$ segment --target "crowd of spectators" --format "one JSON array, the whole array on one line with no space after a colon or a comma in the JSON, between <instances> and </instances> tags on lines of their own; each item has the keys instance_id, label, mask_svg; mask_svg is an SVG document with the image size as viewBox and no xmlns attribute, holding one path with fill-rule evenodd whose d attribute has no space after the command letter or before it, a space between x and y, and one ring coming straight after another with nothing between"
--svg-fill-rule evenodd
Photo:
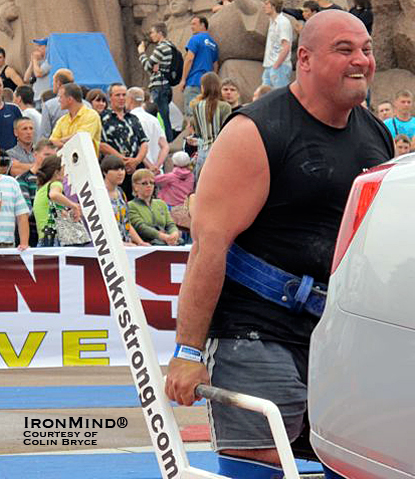
<instances>
[{"instance_id":1,"label":"crowd of spectators","mask_svg":"<svg viewBox=\"0 0 415 479\"><path fill-rule=\"evenodd\" d=\"M219 47L209 32L209 24L207 18L195 16L191 20L192 36L186 46L182 75L176 83L178 88L184 92L184 117L172 100L172 86L167 74L173 60L173 44L168 40L166 24L160 22L153 25L149 34L155 46L150 55L144 42L138 46L138 58L149 77L149 87L127 86L121 83L111 84L106 92L96 88L89 90L77 84L73 72L66 68L58 69L50 80L50 66L46 58L47 39L34 40L34 48L29 65L22 78L14 68L6 63L6 51L0 48L0 247L54 246L60 245L51 212L65 208L76 222L82 215L76 196L69 190L57 151L75 134L82 131L90 134L124 245L178 245L191 240L186 227L174 222L176 208L186 209L195 190L208 153L228 117L241 106L240 78L219 78L218 73ZM341 8L328 0L306 0L301 9L283 8L282 0L265 0L263 8L270 20L264 56L262 82L253 92L253 102L275 89L288 85L295 69L291 55L293 39L307 20L319 11ZM393 99L384 99L375 107L367 101L365 105L387 126L395 140L397 156L415 149L415 119L412 115L413 95L410 90L399 90ZM374 22L370 0L355 0L349 12L361 19L370 33ZM169 163L171 143L181 132L183 137L183 150L173 154ZM214 7L214 12L227 7L232 1L223 1ZM11 91L11 101L5 101Z\"/></svg>"}]
</instances>

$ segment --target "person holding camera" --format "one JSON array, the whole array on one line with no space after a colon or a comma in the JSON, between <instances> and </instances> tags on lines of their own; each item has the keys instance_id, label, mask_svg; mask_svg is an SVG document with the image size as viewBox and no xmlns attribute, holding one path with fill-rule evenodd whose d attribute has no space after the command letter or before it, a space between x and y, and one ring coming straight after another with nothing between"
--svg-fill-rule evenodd
<instances>
[{"instance_id":1,"label":"person holding camera","mask_svg":"<svg viewBox=\"0 0 415 479\"><path fill-rule=\"evenodd\" d=\"M46 58L46 51L48 40L46 37L41 39L35 39L31 42L35 43L35 48L31 55L31 59L28 67L24 75L24 82L32 84L34 92L34 98L35 106L38 111L41 111L41 95L45 90L49 89L49 74L51 67Z\"/></svg>"},{"instance_id":2,"label":"person holding camera","mask_svg":"<svg viewBox=\"0 0 415 479\"><path fill-rule=\"evenodd\" d=\"M11 159L4 150L0 150L0 248L13 248L15 245L15 227L17 223L20 241L18 248L21 251L27 249L29 244L29 221L28 223L29 210L25 201L18 183L14 178L5 174L10 166Z\"/></svg>"}]
</instances>

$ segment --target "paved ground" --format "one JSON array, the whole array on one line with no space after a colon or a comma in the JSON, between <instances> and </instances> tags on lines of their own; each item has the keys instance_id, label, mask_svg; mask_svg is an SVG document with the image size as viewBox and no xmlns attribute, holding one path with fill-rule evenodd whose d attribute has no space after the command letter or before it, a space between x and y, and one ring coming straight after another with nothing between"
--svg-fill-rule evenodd
<instances>
[{"instance_id":1,"label":"paved ground","mask_svg":"<svg viewBox=\"0 0 415 479\"><path fill-rule=\"evenodd\" d=\"M44 409L22 409L16 410L4 409L0 402L0 421L2 425L2 434L0 434L0 454L45 453L68 450L122 448L145 446L150 446L151 442L140 407L122 408L103 408L59 409L48 410ZM27 393L24 387L61 386L108 385L133 385L128 367L66 367L68 368L32 369L18 369L0 370L0 384L4 387L22 388L21 394ZM97 445L70 445L66 446L50 444L34 445L23 445L25 422L35 419L63 419L81 416L85 419L116 419L124 416L128 421L128 426L123 429L118 428L97 430ZM180 407L175 407L174 412L180 427L207 425L206 411L204 406L190 408ZM82 437L84 432L92 428L85 428L81 430ZM48 431L48 429L42 428L38 431Z\"/></svg>"},{"instance_id":2,"label":"paved ground","mask_svg":"<svg viewBox=\"0 0 415 479\"><path fill-rule=\"evenodd\" d=\"M101 404L135 404L136 398L129 369L125 367L46 368L0 370L0 422L2 426L0 437L0 479L130 479L161 479L161 474L153 450L142 412L141 407L86 407ZM205 405L187 407L174 406L173 410L181 431L187 435L185 446L190 464L205 471L218 472L217 456L210 449L210 444L206 442L207 434L207 421ZM56 432L57 427L45 427L55 419L64 420L70 417L77 418L82 417L84 421L125 418L129 423L125 428L93 429L89 426L71 430L79 433L79 440L86 440L85 433L96 431L96 444L62 444L62 438L33 437L34 433ZM297 461L299 471L311 473L299 476L310 478L324 478L319 474L315 475L320 465ZM29 430L33 444L23 444ZM46 400L54 409L41 409ZM81 404L82 407L67 408L67 404ZM38 421L41 427L33 427L33 421ZM102 394L98 401L94 394ZM57 428L61 431L68 431L68 429Z\"/></svg>"}]
</instances>

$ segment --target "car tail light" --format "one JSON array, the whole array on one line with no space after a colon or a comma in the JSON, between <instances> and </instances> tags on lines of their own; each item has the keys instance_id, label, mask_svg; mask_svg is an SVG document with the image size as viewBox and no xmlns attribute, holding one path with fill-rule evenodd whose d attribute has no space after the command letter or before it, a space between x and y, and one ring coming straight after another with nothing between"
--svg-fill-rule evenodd
<instances>
[{"instance_id":1,"label":"car tail light","mask_svg":"<svg viewBox=\"0 0 415 479\"><path fill-rule=\"evenodd\" d=\"M363 219L374 199L386 174L395 163L387 163L371 169L369 172L359 175L355 180L352 186L343 216L338 236L331 270L332 275L337 268L345 254L351 242Z\"/></svg>"}]
</instances>

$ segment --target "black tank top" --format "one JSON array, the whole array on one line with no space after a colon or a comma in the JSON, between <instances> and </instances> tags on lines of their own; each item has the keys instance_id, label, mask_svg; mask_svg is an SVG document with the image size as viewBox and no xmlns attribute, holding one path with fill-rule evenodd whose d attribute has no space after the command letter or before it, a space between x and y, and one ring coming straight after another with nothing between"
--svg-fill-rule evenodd
<instances>
[{"instance_id":1,"label":"black tank top","mask_svg":"<svg viewBox=\"0 0 415 479\"><path fill-rule=\"evenodd\" d=\"M5 72L8 66L9 65L5 65L3 69L0 74L1 79L2 77L3 83L3 87L12 89L13 91L16 89L17 85L9 78L7 78Z\"/></svg>"},{"instance_id":2,"label":"black tank top","mask_svg":"<svg viewBox=\"0 0 415 479\"><path fill-rule=\"evenodd\" d=\"M372 167L390 159L394 156L393 141L386 127L367 110L360 106L353 109L346 127L341 129L331 127L319 121L306 111L287 87L276 90L237 112L253 120L263 140L269 162L271 179L270 193L264 206L251 226L236 238L235 242L246 250L270 263L298 276L309 275L319 282L327 283L337 235L343 212L353 180L363 169ZM308 344L310 335L317 321L310 314L293 315L287 310L262 298L247 288L226 278L213 318L210 333L211 337L234 337L279 340L300 344Z\"/></svg>"}]
</instances>

